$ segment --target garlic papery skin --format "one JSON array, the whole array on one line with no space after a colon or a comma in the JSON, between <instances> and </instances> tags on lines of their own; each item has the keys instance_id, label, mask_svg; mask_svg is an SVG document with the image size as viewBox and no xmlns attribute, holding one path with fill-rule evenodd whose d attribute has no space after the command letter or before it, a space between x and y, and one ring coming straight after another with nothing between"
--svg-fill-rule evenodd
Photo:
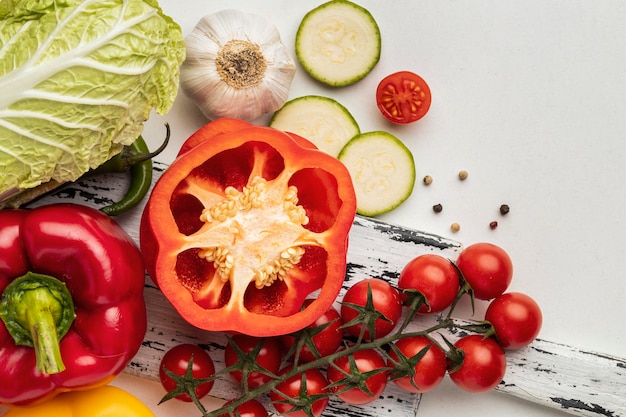
<instances>
[{"instance_id":1,"label":"garlic papery skin","mask_svg":"<svg viewBox=\"0 0 626 417\"><path fill-rule=\"evenodd\" d=\"M182 90L207 118L212 119L227 117L250 121L280 108L287 100L296 69L295 63L287 48L282 42L277 28L266 18L238 10L227 9L202 17L186 39L186 59L181 67L180 82Z\"/></svg>"}]
</instances>

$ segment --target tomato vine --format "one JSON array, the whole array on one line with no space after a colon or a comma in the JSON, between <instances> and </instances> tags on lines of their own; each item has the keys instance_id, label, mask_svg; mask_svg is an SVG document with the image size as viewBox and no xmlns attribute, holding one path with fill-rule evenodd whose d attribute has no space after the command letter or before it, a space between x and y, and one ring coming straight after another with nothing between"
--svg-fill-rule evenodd
<instances>
[{"instance_id":1,"label":"tomato vine","mask_svg":"<svg viewBox=\"0 0 626 417\"><path fill-rule=\"evenodd\" d=\"M425 259L409 262L400 275L401 286L395 287L382 280L374 279L363 280L349 288L341 303L341 315L336 312L298 332L278 338L251 338L239 347L241 336L229 337L228 351L236 351L236 360L231 359L209 379L214 380L234 374L241 385L240 397L229 401L217 410L207 411L196 396L194 385L188 381L176 388L177 392L185 391L201 411L202 417L235 416L242 405L265 396L269 398L277 411L295 416L318 417L332 396L349 403L364 403L375 400L389 380L405 391L423 393L435 388L447 373L458 388L471 392L482 392L492 389L502 381L506 368L505 349L519 349L533 342L541 326L541 312L538 305L526 295L504 293L510 281L510 264L505 262L496 290L488 289L487 275L481 275L481 268L493 268L493 264L485 264L481 250L488 256L500 256L508 262L508 254L490 244L474 244L460 253L463 265L434 255L421 255ZM471 321L453 317L453 312L461 298L470 297L473 308L475 300L474 285L492 295L490 301L498 311L506 311L507 302L523 303L531 319L522 321L508 313L501 320L487 319ZM259 356L263 345L289 340L284 351L276 354L283 359L280 372L274 364L270 371L262 365L267 360ZM433 314L429 311L441 297L436 291L446 291L447 307L439 303L435 323L428 328L416 330L408 327L420 315ZM341 328L345 337L341 345L330 353L321 348L319 334ZM395 300L396 296L405 314L398 318L394 309L381 309L381 300ZM438 279L458 281L451 287L458 288L455 298L449 294L451 285L438 283ZM460 336L454 344L440 333L445 329ZM487 365L473 359L486 353L491 359ZM250 378L261 374L264 378L257 384L247 384ZM370 361L362 366L357 362L380 356L384 361ZM464 271L470 271L472 283L465 278ZM307 355L299 355L305 346ZM442 259L452 266L447 269Z\"/></svg>"}]
</instances>

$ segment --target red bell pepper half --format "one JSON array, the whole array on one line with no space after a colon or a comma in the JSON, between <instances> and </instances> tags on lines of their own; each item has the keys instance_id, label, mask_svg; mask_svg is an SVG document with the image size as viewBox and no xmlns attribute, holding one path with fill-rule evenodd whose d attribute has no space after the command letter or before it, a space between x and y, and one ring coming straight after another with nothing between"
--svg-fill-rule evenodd
<instances>
[{"instance_id":1,"label":"red bell pepper half","mask_svg":"<svg viewBox=\"0 0 626 417\"><path fill-rule=\"evenodd\" d=\"M153 189L142 217L140 232L140 244L148 272L165 296L185 320L197 327L213 331L231 331L256 336L270 336L290 333L305 327L324 314L336 299L345 278L348 234L356 213L356 198L349 172L337 159L314 148L309 141L274 129L218 119L206 125L188 139L178 157L163 174ZM310 296L316 301L303 308L304 300Z\"/></svg>"},{"instance_id":2,"label":"red bell pepper half","mask_svg":"<svg viewBox=\"0 0 626 417\"><path fill-rule=\"evenodd\" d=\"M0 404L25 405L41 402L61 392L88 388L106 384L125 368L141 346L147 327L145 302L143 296L145 274L142 256L136 244L122 228L106 215L92 208L74 204L55 204L32 209L0 210L0 376Z\"/></svg>"}]
</instances>

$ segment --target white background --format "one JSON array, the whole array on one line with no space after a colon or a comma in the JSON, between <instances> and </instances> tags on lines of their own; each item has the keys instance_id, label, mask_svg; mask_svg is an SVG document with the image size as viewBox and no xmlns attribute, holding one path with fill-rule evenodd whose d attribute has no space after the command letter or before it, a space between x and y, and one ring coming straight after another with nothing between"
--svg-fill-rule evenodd
<instances>
[{"instance_id":1,"label":"white background","mask_svg":"<svg viewBox=\"0 0 626 417\"><path fill-rule=\"evenodd\" d=\"M528 293L541 304L544 315L543 339L626 358L625 336L620 327L626 313L623 255L626 230L624 185L626 152L626 55L625 40L626 3L619 1L495 0L487 1L358 0L377 19L382 35L381 61L367 77L355 85L339 89L326 88L312 81L299 65L289 98L310 94L333 96L351 111L363 131L386 130L398 136L413 152L417 169L416 189L406 203L380 219L456 239L466 245L484 240L502 246L512 257L516 272L510 289ZM226 8L237 8L269 17L277 26L285 44L293 51L295 33L303 15L322 1L308 0L210 0L161 0L161 7L181 25L186 36L201 16ZM566 414L497 393L469 395L447 383L423 396L418 416L561 416ZM374 92L379 81L389 73L406 69L420 74L430 85L434 100L427 116L413 125L394 126L386 122L375 107ZM181 93L173 110L165 118L155 117L148 122L144 137L156 144L162 137L164 118L171 126L174 135L166 155L158 159L171 161L181 142L207 121ZM123 377L116 382L151 404L158 416L194 415L195 408L175 402L154 406L163 393L158 386ZM503 202L512 208L504 218L497 211ZM467 181L458 181L457 172L462 169L470 173ZM420 180L430 174L435 181L426 188ZM441 202L444 212L435 215L431 205ZM454 221L462 227L457 234L449 230ZM488 227L493 219L500 224L494 231ZM267 117L255 122L263 125Z\"/></svg>"}]
</instances>

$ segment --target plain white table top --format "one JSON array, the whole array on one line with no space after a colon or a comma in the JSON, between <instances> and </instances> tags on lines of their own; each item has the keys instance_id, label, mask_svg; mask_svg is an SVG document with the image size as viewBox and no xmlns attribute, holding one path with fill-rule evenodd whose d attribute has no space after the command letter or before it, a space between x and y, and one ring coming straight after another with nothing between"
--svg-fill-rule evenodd
<instances>
[{"instance_id":1,"label":"plain white table top","mask_svg":"<svg viewBox=\"0 0 626 417\"><path fill-rule=\"evenodd\" d=\"M289 98L315 93L335 98L351 111L363 131L386 130L396 135L413 151L418 177L412 196L403 205L379 219L458 240L465 245L485 240L501 246L511 255L516 270L510 290L526 292L540 303L545 317L540 338L625 358L625 334L614 324L626 318L623 247L626 232L624 170L626 158L626 56L625 39L626 3L619 1L484 1L358 0L376 18L382 33L381 61L366 78L352 86L339 89L325 88L312 81L299 66ZM200 17L229 7L268 16L277 26L284 42L292 51L296 29L304 13L323 2L319 0L211 0L160 0L161 8L181 25L186 36ZM511 416L560 416L565 414L495 392L477 395L463 393L448 381L423 397L417 414L434 417L452 415ZM406 69L420 74L430 85L434 100L427 117L409 126L395 126L386 122L375 107L374 92L379 81L389 73ZM166 153L158 159L170 162L183 140L207 121L181 92L173 110L165 117L152 117L143 136L155 145L162 137L164 119L172 125L172 141ZM174 401L156 407L163 393L159 385L123 375L114 382L143 399L159 417L200 414L194 406ZM498 213L502 203L508 204L512 211L504 217ZM470 173L466 182L457 180L460 169ZM445 210L435 215L431 206L440 202ZM435 180L427 187L420 181L427 174ZM449 230L454 221L462 227L457 234ZM500 224L494 231L488 227L493 219ZM264 124L268 119L263 117L255 123Z\"/></svg>"}]
</instances>

